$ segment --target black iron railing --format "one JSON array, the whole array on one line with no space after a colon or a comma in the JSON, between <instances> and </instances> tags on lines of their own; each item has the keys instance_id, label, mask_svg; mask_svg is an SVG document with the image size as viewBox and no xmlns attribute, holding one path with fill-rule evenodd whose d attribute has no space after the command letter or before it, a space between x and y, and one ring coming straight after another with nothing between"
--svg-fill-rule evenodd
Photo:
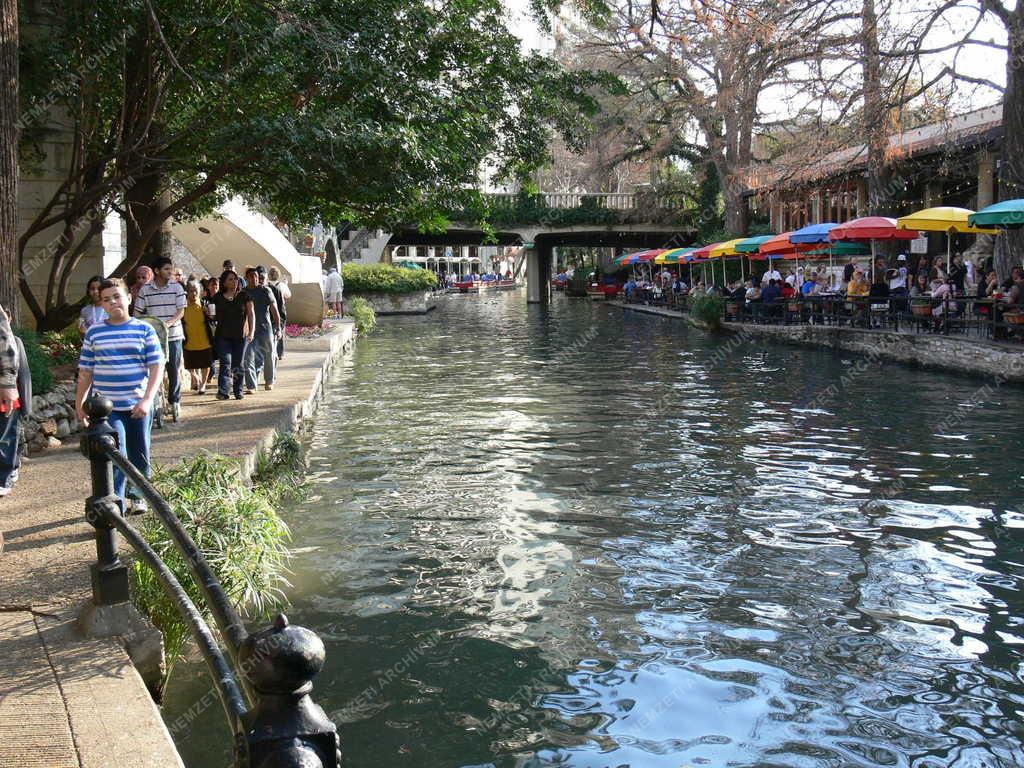
<instances>
[{"instance_id":1,"label":"black iron railing","mask_svg":"<svg viewBox=\"0 0 1024 768\"><path fill-rule=\"evenodd\" d=\"M722 321L782 325L801 324L897 331L903 333L954 335L1000 341L1024 341L1024 310L999 300L965 297L945 297L941 298L901 296L878 297L864 296L852 297L837 295L800 296L768 302L723 297ZM637 288L624 298L626 302L666 308L684 312L688 311L690 295Z\"/></svg>"},{"instance_id":2,"label":"black iron railing","mask_svg":"<svg viewBox=\"0 0 1024 768\"><path fill-rule=\"evenodd\" d=\"M309 629L289 625L286 616L280 614L270 628L250 634L200 551L155 487L118 450L116 430L109 424L112 402L102 397L92 397L85 406L91 423L82 440L82 450L91 463L92 494L86 501L86 517L95 529L97 561L91 568L93 599L99 607L129 601L128 567L118 555L118 533L154 571L188 625L209 670L234 736L236 768L339 768L341 757L336 727L310 697L313 679L322 667L325 655L322 640ZM212 630L170 569L133 526L124 519L124 501L114 494L113 469L115 464L148 501L157 519L167 528L213 616L228 656L224 655Z\"/></svg>"}]
</instances>

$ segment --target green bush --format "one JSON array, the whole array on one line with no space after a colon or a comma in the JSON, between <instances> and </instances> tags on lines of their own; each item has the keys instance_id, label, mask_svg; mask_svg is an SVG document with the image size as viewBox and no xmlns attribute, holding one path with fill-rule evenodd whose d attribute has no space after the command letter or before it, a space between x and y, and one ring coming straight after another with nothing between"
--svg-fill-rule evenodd
<instances>
[{"instance_id":1,"label":"green bush","mask_svg":"<svg viewBox=\"0 0 1024 768\"><path fill-rule=\"evenodd\" d=\"M80 355L82 340L82 336L76 324L62 331L51 331L43 333L41 343L42 348L47 352L54 364L63 365L76 362Z\"/></svg>"},{"instance_id":2,"label":"green bush","mask_svg":"<svg viewBox=\"0 0 1024 768\"><path fill-rule=\"evenodd\" d=\"M13 330L16 335L22 339L28 359L28 363L31 374L33 394L45 394L51 390L53 386L52 360L40 344L40 337L33 329L18 328Z\"/></svg>"},{"instance_id":3,"label":"green bush","mask_svg":"<svg viewBox=\"0 0 1024 768\"><path fill-rule=\"evenodd\" d=\"M153 481L210 565L239 614L250 619L265 619L286 602L289 530L274 508L301 487L302 449L294 438L279 435L270 454L259 459L252 486L241 479L236 461L203 451L172 468L158 469ZM163 634L167 661L167 676L181 657L191 633L156 576L146 564L136 558L132 568L132 587L135 603ZM211 613L165 527L150 517L140 527L145 538L173 572L208 622L212 622Z\"/></svg>"},{"instance_id":4,"label":"green bush","mask_svg":"<svg viewBox=\"0 0 1024 768\"><path fill-rule=\"evenodd\" d=\"M418 270L396 267L385 264L359 264L349 263L342 266L342 275L347 295L377 292L400 294L433 289L437 284L437 276L429 270Z\"/></svg>"},{"instance_id":5,"label":"green bush","mask_svg":"<svg viewBox=\"0 0 1024 768\"><path fill-rule=\"evenodd\" d=\"M722 297L714 294L702 294L691 297L689 303L691 316L696 320L705 325L712 328L719 327L724 305Z\"/></svg>"},{"instance_id":6,"label":"green bush","mask_svg":"<svg viewBox=\"0 0 1024 768\"><path fill-rule=\"evenodd\" d=\"M355 322L357 330L360 334L366 334L372 331L376 325L376 316L375 311L368 301L357 296L347 302L349 313Z\"/></svg>"}]
</instances>

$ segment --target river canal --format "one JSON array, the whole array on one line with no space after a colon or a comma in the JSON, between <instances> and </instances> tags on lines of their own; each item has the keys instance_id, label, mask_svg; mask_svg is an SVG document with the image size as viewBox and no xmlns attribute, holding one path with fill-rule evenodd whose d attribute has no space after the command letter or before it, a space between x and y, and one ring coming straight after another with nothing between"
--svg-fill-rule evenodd
<instances>
[{"instance_id":1,"label":"river canal","mask_svg":"<svg viewBox=\"0 0 1024 768\"><path fill-rule=\"evenodd\" d=\"M790 768L870 766L997 768L1024 765L1023 441L1024 389L980 390L981 381L887 364L862 370L853 355L748 342L726 352L722 340L670 320L562 298L547 308L526 306L521 292L497 296L452 296L427 317L384 320L335 371L310 435L311 496L285 513L296 547L290 620L318 631L327 645L327 665L316 682L314 697L340 725L347 768L603 767L661 768L747 766ZM188 768L225 767L230 759L217 706L176 733ZM195 664L177 669L164 716L172 724L209 689Z\"/></svg>"}]
</instances>

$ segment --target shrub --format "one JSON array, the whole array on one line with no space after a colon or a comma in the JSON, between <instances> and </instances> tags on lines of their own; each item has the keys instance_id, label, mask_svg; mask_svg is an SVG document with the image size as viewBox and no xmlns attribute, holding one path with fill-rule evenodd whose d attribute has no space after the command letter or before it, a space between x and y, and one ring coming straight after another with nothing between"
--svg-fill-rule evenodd
<instances>
[{"instance_id":1,"label":"shrub","mask_svg":"<svg viewBox=\"0 0 1024 768\"><path fill-rule=\"evenodd\" d=\"M714 294L703 294L692 297L690 301L690 314L694 319L711 328L719 327L724 305L723 299L719 296Z\"/></svg>"},{"instance_id":2,"label":"shrub","mask_svg":"<svg viewBox=\"0 0 1024 768\"><path fill-rule=\"evenodd\" d=\"M40 337L34 330L23 328L14 329L14 333L21 338L25 348L32 380L33 394L45 394L53 388L52 360L40 344Z\"/></svg>"},{"instance_id":3,"label":"shrub","mask_svg":"<svg viewBox=\"0 0 1024 768\"><path fill-rule=\"evenodd\" d=\"M76 326L72 326L62 331L52 331L46 332L42 335L41 346L50 357L55 365L64 365L76 362L80 354L82 341L81 333Z\"/></svg>"},{"instance_id":4,"label":"shrub","mask_svg":"<svg viewBox=\"0 0 1024 768\"><path fill-rule=\"evenodd\" d=\"M279 435L269 455L260 458L252 486L241 480L237 463L225 457L203 452L171 468L158 469L153 481L210 565L236 609L248 619L265 618L286 602L283 590L291 585L286 579L290 533L274 507L301 487L302 452L295 438ZM134 602L164 635L168 677L180 657L191 633L157 578L147 565L136 558L131 571ZM151 518L141 525L142 534L169 567L209 623L213 618L183 559L163 525Z\"/></svg>"},{"instance_id":5,"label":"shrub","mask_svg":"<svg viewBox=\"0 0 1024 768\"><path fill-rule=\"evenodd\" d=\"M368 301L359 297L355 297L348 302L349 313L354 319L357 330L360 334L365 334L370 332L376 327L376 316L375 311Z\"/></svg>"},{"instance_id":6,"label":"shrub","mask_svg":"<svg viewBox=\"0 0 1024 768\"><path fill-rule=\"evenodd\" d=\"M401 294L433 289L437 284L437 276L429 270L418 270L396 267L385 264L359 264L349 263L342 266L342 272L346 295L356 295L362 293L380 292Z\"/></svg>"}]
</instances>

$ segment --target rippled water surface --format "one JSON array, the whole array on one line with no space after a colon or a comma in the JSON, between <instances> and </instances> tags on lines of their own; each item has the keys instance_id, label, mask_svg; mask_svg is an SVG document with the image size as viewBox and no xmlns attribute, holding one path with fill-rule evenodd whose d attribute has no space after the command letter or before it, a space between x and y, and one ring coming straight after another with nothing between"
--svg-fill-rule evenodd
<instances>
[{"instance_id":1,"label":"rippled water surface","mask_svg":"<svg viewBox=\"0 0 1024 768\"><path fill-rule=\"evenodd\" d=\"M286 514L297 547L291 620L317 630L326 642L328 658L314 697L339 724L347 766L537 766L681 768L685 766L888 766L988 768L1024 766L1022 650L1022 390L889 364L862 370L852 355L756 343L725 347L725 341L670 321L576 300L527 309L522 293L449 299L427 318L387 319L335 371L310 439L312 496ZM218 708L182 726L208 686L194 666L177 671L166 711L190 768L227 764Z\"/></svg>"}]
</instances>

